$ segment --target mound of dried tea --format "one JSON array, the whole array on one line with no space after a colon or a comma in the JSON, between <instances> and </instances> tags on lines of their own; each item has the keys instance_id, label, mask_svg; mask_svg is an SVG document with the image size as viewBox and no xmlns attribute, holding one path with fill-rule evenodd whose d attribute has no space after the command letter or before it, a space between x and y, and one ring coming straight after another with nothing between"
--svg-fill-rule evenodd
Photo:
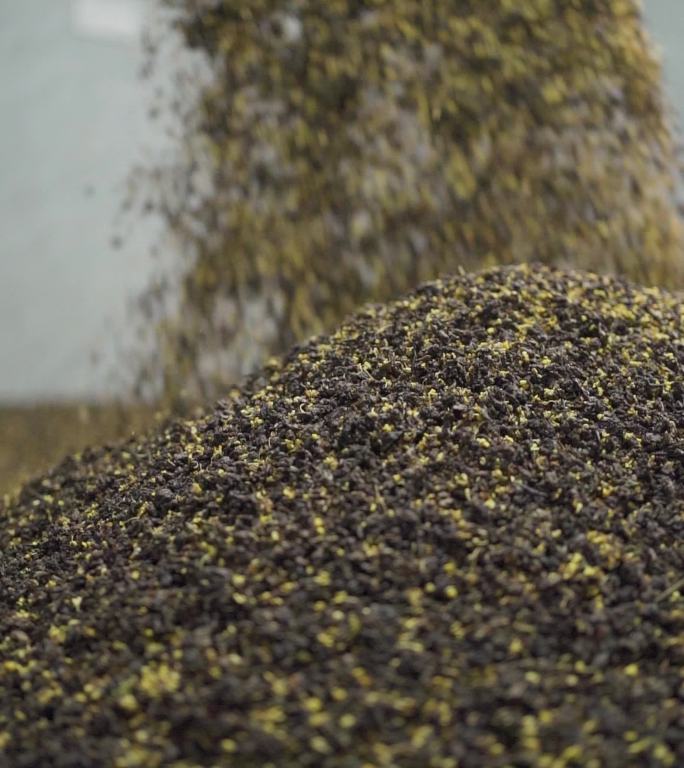
<instances>
[{"instance_id":1,"label":"mound of dried tea","mask_svg":"<svg viewBox=\"0 0 684 768\"><path fill-rule=\"evenodd\" d=\"M143 377L163 373L166 393L211 394L238 370L336 324L364 302L389 300L446 271L532 260L626 274L640 283L684 285L682 222L675 205L674 184L678 166L657 63L636 0L463 0L446 2L351 0L165 0L186 47L200 54L211 76L203 86L194 81L196 100L172 94L180 114L179 165L164 174L156 167L155 205L183 246L181 302L157 331L161 357Z\"/></svg>"},{"instance_id":2,"label":"mound of dried tea","mask_svg":"<svg viewBox=\"0 0 684 768\"><path fill-rule=\"evenodd\" d=\"M684 305L664 291L637 288L614 279L545 268L514 267L432 283L391 305L367 309L331 335L301 346L198 421L174 421L146 439L73 457L0 508L0 764L20 768L93 766L283 768L417 768L678 766L684 764L684 335Z\"/></svg>"}]
</instances>

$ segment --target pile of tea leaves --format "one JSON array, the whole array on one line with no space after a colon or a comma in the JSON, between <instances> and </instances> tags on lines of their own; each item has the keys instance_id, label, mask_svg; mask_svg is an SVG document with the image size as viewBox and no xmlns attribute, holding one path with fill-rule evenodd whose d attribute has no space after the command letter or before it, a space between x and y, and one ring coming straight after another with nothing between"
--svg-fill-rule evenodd
<instances>
[{"instance_id":1,"label":"pile of tea leaves","mask_svg":"<svg viewBox=\"0 0 684 768\"><path fill-rule=\"evenodd\" d=\"M684 305L665 291L637 288L615 279L540 267L510 267L432 283L394 304L366 309L329 337L318 338L270 366L200 420L171 422L147 439L82 454L26 487L0 509L0 764L15 766L229 766L236 768L414 768L676 766L684 765Z\"/></svg>"}]
</instances>

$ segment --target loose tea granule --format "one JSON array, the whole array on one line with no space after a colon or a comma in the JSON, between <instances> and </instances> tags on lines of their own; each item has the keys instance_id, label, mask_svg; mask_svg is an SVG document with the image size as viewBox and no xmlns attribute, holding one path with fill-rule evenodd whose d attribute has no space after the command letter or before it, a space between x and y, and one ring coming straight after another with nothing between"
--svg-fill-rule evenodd
<instances>
[{"instance_id":1,"label":"loose tea granule","mask_svg":"<svg viewBox=\"0 0 684 768\"><path fill-rule=\"evenodd\" d=\"M428 285L394 304L367 308L332 335L314 340L269 366L199 420L171 422L148 438L72 457L0 508L0 764L10 766L229 766L237 768L414 768L678 766L684 764L684 377L684 305L673 295L604 277L540 267L517 267L461 276Z\"/></svg>"},{"instance_id":2,"label":"loose tea granule","mask_svg":"<svg viewBox=\"0 0 684 768\"><path fill-rule=\"evenodd\" d=\"M637 0L460 0L456 2L334 0L164 0L185 47L199 55L211 75L205 83L186 70L188 56L178 56L188 99L173 90L172 107L179 112L177 167L152 169L154 206L183 246L179 309L154 326L160 357L142 376L142 383L163 381L164 395L210 395L272 352L282 353L311 334L330 330L365 301L387 301L444 272L535 260L627 275L639 283L684 286L682 219L676 207L675 184L679 167L661 75ZM176 285L152 289L162 297L160 310Z\"/></svg>"}]
</instances>

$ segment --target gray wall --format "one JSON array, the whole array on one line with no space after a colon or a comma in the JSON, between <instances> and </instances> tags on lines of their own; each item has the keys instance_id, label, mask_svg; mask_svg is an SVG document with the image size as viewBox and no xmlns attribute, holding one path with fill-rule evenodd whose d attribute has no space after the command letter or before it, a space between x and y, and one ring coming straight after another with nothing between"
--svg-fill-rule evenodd
<instances>
[{"instance_id":1,"label":"gray wall","mask_svg":"<svg viewBox=\"0 0 684 768\"><path fill-rule=\"evenodd\" d=\"M680 124L684 113L684 2L680 0L644 0L643 4L649 28L662 57L664 63L666 84L677 113Z\"/></svg>"},{"instance_id":2,"label":"gray wall","mask_svg":"<svg viewBox=\"0 0 684 768\"><path fill-rule=\"evenodd\" d=\"M138 76L143 57L137 33L144 3L139 0L73 0L0 0L0 400L81 397L105 393L115 383L110 373L116 346L129 342L131 330L126 317L129 299L145 285L153 267L148 251L153 232L149 223L139 226L123 249L117 252L110 245L129 170L142 155L146 144L155 146L156 128L147 119L146 102L148 95ZM103 358L101 366L93 366L92 352Z\"/></svg>"}]
</instances>

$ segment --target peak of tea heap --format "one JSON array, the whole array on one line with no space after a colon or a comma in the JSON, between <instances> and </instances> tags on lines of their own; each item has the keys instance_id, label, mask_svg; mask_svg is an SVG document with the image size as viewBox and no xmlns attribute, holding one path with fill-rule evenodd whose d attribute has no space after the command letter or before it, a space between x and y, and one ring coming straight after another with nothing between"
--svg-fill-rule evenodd
<instances>
[{"instance_id":1,"label":"peak of tea heap","mask_svg":"<svg viewBox=\"0 0 684 768\"><path fill-rule=\"evenodd\" d=\"M394 304L366 309L329 337L315 339L269 367L200 420L171 422L150 437L76 456L24 488L0 510L0 766L214 766L300 768L543 766L675 766L684 764L684 490L682 305L671 294L593 275L532 266L486 271L430 284Z\"/></svg>"}]
</instances>

